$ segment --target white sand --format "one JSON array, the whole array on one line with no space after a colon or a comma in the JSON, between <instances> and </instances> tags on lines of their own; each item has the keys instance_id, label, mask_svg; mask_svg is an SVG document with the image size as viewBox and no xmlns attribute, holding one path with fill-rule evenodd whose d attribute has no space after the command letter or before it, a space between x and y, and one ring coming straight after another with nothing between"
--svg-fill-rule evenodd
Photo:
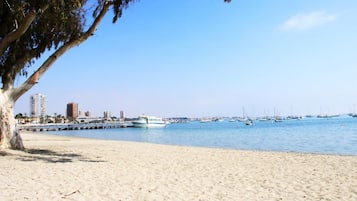
<instances>
[{"instance_id":1,"label":"white sand","mask_svg":"<svg viewBox=\"0 0 357 201\"><path fill-rule=\"evenodd\" d=\"M340 156L250 151L199 148L159 145L140 143L71 138L40 134L22 133L27 152L9 150L0 152L0 179L1 183L0 200L4 201L15 200L141 200L288 200L357 200L357 156Z\"/></svg>"}]
</instances>

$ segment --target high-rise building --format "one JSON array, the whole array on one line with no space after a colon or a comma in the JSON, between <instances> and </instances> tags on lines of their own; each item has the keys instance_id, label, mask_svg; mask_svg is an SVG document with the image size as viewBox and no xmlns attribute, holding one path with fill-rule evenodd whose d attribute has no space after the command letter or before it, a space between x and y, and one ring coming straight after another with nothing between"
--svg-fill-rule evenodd
<instances>
[{"instance_id":1,"label":"high-rise building","mask_svg":"<svg viewBox=\"0 0 357 201\"><path fill-rule=\"evenodd\" d=\"M109 111L105 111L104 114L104 119L110 119L111 117L111 112Z\"/></svg>"},{"instance_id":2,"label":"high-rise building","mask_svg":"<svg viewBox=\"0 0 357 201\"><path fill-rule=\"evenodd\" d=\"M120 119L124 119L125 118L125 114L124 111L120 111Z\"/></svg>"},{"instance_id":3,"label":"high-rise building","mask_svg":"<svg viewBox=\"0 0 357 201\"><path fill-rule=\"evenodd\" d=\"M42 117L42 118L46 116L46 96L38 93L39 94L32 95L30 99L31 109L30 113L31 117Z\"/></svg>"},{"instance_id":4,"label":"high-rise building","mask_svg":"<svg viewBox=\"0 0 357 201\"><path fill-rule=\"evenodd\" d=\"M72 118L72 120L76 119L78 116L78 104L76 103L71 102L73 103L68 103L67 106L67 118Z\"/></svg>"}]
</instances>

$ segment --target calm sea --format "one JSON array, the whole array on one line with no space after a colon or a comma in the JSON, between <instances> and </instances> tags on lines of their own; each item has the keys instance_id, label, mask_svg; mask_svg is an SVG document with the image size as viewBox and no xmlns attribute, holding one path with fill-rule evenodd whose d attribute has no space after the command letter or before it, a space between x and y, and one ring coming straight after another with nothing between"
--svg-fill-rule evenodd
<instances>
[{"instance_id":1,"label":"calm sea","mask_svg":"<svg viewBox=\"0 0 357 201\"><path fill-rule=\"evenodd\" d=\"M294 152L315 153L349 155L357 155L357 118L347 117L339 117L337 118L318 119L316 118L308 118L301 120L287 120L277 123L273 123L270 121L256 121L253 126L247 126L240 122L218 122L204 123L196 122L172 124L165 128L155 129L125 128L91 130L57 131L47 133L58 135L114 140L144 142L162 144L220 148L250 150L262 150L273 151Z\"/></svg>"}]
</instances>

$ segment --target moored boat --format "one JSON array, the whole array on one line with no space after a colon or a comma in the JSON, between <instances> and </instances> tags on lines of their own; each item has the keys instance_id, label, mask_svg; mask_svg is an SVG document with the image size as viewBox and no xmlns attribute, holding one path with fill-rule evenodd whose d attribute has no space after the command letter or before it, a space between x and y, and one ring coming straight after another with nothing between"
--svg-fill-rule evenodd
<instances>
[{"instance_id":1,"label":"moored boat","mask_svg":"<svg viewBox=\"0 0 357 201\"><path fill-rule=\"evenodd\" d=\"M139 116L138 120L132 122L133 126L137 128L161 128L165 127L168 123L161 118L153 116L150 116L143 115Z\"/></svg>"},{"instance_id":2,"label":"moored boat","mask_svg":"<svg viewBox=\"0 0 357 201\"><path fill-rule=\"evenodd\" d=\"M204 118L203 117L200 121L200 123L207 123L212 122L212 119Z\"/></svg>"},{"instance_id":3,"label":"moored boat","mask_svg":"<svg viewBox=\"0 0 357 201\"><path fill-rule=\"evenodd\" d=\"M249 126L253 126L253 121L251 120L247 120L246 122L245 120L245 125Z\"/></svg>"}]
</instances>

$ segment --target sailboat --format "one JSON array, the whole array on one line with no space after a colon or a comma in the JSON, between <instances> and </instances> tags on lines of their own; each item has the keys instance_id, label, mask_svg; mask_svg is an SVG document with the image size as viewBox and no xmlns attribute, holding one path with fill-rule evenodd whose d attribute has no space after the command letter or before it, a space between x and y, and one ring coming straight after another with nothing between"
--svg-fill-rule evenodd
<instances>
[{"instance_id":1,"label":"sailboat","mask_svg":"<svg viewBox=\"0 0 357 201\"><path fill-rule=\"evenodd\" d=\"M243 109L243 115L241 120L245 125L249 126L253 126L253 122L254 124L253 120L247 117L246 118L245 112L245 108L243 107L242 111Z\"/></svg>"},{"instance_id":2,"label":"sailboat","mask_svg":"<svg viewBox=\"0 0 357 201\"><path fill-rule=\"evenodd\" d=\"M274 107L274 122L282 122L282 117L276 115L276 111Z\"/></svg>"}]
</instances>

